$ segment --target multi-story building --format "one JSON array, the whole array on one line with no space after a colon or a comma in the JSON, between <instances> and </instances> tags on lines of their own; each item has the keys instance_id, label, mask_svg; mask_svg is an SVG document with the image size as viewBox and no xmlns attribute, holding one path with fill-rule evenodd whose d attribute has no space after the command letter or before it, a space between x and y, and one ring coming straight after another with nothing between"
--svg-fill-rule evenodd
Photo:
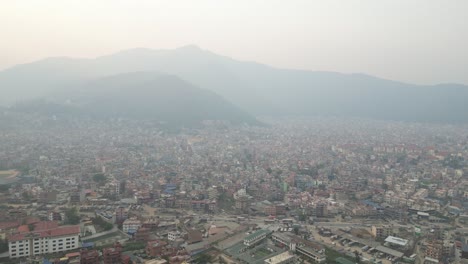
<instances>
[{"instance_id":1,"label":"multi-story building","mask_svg":"<svg viewBox=\"0 0 468 264\"><path fill-rule=\"evenodd\" d=\"M293 243L292 242L292 237L284 233L274 232L271 237L273 241L277 243L277 245L281 246L282 247L284 246L292 250Z\"/></svg>"},{"instance_id":2,"label":"multi-story building","mask_svg":"<svg viewBox=\"0 0 468 264\"><path fill-rule=\"evenodd\" d=\"M118 224L122 224L128 217L128 209L124 207L121 206L117 208L115 212L115 223Z\"/></svg>"},{"instance_id":3,"label":"multi-story building","mask_svg":"<svg viewBox=\"0 0 468 264\"><path fill-rule=\"evenodd\" d=\"M62 221L64 218L64 214L56 211L52 211L48 212L48 220L51 221Z\"/></svg>"},{"instance_id":4,"label":"multi-story building","mask_svg":"<svg viewBox=\"0 0 468 264\"><path fill-rule=\"evenodd\" d=\"M276 215L284 215L286 210L286 208L285 204L276 204L275 207L276 211Z\"/></svg>"},{"instance_id":5,"label":"multi-story building","mask_svg":"<svg viewBox=\"0 0 468 264\"><path fill-rule=\"evenodd\" d=\"M379 239L385 238L392 234L392 228L389 226L385 225L381 225L377 226L373 225L371 228L371 234L372 234L374 238Z\"/></svg>"},{"instance_id":6,"label":"multi-story building","mask_svg":"<svg viewBox=\"0 0 468 264\"><path fill-rule=\"evenodd\" d=\"M122 247L119 242L115 243L113 247L109 248L105 248L103 251L103 260L104 264L110 264L121 263L122 257L121 255L122 251Z\"/></svg>"},{"instance_id":7,"label":"multi-story building","mask_svg":"<svg viewBox=\"0 0 468 264\"><path fill-rule=\"evenodd\" d=\"M147 255L152 257L159 256L161 255L167 245L167 242L160 240L156 240L152 241L148 241L145 250Z\"/></svg>"},{"instance_id":8,"label":"multi-story building","mask_svg":"<svg viewBox=\"0 0 468 264\"><path fill-rule=\"evenodd\" d=\"M243 243L247 246L252 246L260 242L265 239L270 232L270 231L265 229L261 229L259 230L258 230L244 238Z\"/></svg>"},{"instance_id":9,"label":"multi-story building","mask_svg":"<svg viewBox=\"0 0 468 264\"><path fill-rule=\"evenodd\" d=\"M149 228L141 227L137 230L137 231L134 236L134 239L137 241L147 241L150 235L151 235L150 230Z\"/></svg>"},{"instance_id":10,"label":"multi-story building","mask_svg":"<svg viewBox=\"0 0 468 264\"><path fill-rule=\"evenodd\" d=\"M272 234L272 240L281 246L287 247L292 251L317 263L325 263L326 260L325 249L324 247L316 243L302 239L296 236L293 236L282 233L276 233L276 232Z\"/></svg>"},{"instance_id":11,"label":"multi-story building","mask_svg":"<svg viewBox=\"0 0 468 264\"><path fill-rule=\"evenodd\" d=\"M324 217L328 216L327 204L324 202L320 202L316 204L315 209L315 213L316 217Z\"/></svg>"},{"instance_id":12,"label":"multi-story building","mask_svg":"<svg viewBox=\"0 0 468 264\"><path fill-rule=\"evenodd\" d=\"M276 214L276 207L273 205L269 206L266 206L264 209L265 215L269 216L272 215L270 216L275 216Z\"/></svg>"},{"instance_id":13,"label":"multi-story building","mask_svg":"<svg viewBox=\"0 0 468 264\"><path fill-rule=\"evenodd\" d=\"M99 263L99 252L96 250L91 250L83 249L80 253L80 264L92 264Z\"/></svg>"},{"instance_id":14,"label":"multi-story building","mask_svg":"<svg viewBox=\"0 0 468 264\"><path fill-rule=\"evenodd\" d=\"M159 225L159 221L157 219L153 218L148 218L150 219L146 219L142 224L143 229L144 228L148 228L150 230L155 230Z\"/></svg>"},{"instance_id":15,"label":"multi-story building","mask_svg":"<svg viewBox=\"0 0 468 264\"><path fill-rule=\"evenodd\" d=\"M9 254L10 258L17 258L62 252L79 248L80 225L75 226L63 226L54 228L15 234L8 237L9 245Z\"/></svg>"},{"instance_id":16,"label":"multi-story building","mask_svg":"<svg viewBox=\"0 0 468 264\"><path fill-rule=\"evenodd\" d=\"M141 225L141 221L135 218L131 218L125 220L122 225L122 229L124 233L129 233L133 234L136 233L136 232Z\"/></svg>"},{"instance_id":17,"label":"multi-story building","mask_svg":"<svg viewBox=\"0 0 468 264\"><path fill-rule=\"evenodd\" d=\"M298 243L295 247L295 252L317 263L324 263L326 262L325 249L319 245L317 244L313 246L309 245L311 244L306 244Z\"/></svg>"},{"instance_id":18,"label":"multi-story building","mask_svg":"<svg viewBox=\"0 0 468 264\"><path fill-rule=\"evenodd\" d=\"M168 232L168 240L173 241L174 241L179 238L181 237L181 233L178 231L170 231L172 232Z\"/></svg>"},{"instance_id":19,"label":"multi-story building","mask_svg":"<svg viewBox=\"0 0 468 264\"><path fill-rule=\"evenodd\" d=\"M425 255L426 253L426 257L437 260L441 260L444 252L442 251L444 250L443 243L442 241L434 239L428 241L426 248Z\"/></svg>"},{"instance_id":20,"label":"multi-story building","mask_svg":"<svg viewBox=\"0 0 468 264\"><path fill-rule=\"evenodd\" d=\"M238 211L243 212L247 212L249 208L250 204L250 200L248 196L239 196L235 201L235 207Z\"/></svg>"}]
</instances>

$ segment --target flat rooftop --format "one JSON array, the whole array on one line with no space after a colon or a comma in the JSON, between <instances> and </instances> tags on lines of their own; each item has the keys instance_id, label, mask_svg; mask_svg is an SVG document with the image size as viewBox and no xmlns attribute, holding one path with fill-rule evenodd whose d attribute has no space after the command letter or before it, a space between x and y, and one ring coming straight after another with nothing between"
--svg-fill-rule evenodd
<instances>
[{"instance_id":1,"label":"flat rooftop","mask_svg":"<svg viewBox=\"0 0 468 264\"><path fill-rule=\"evenodd\" d=\"M403 257L404 253L391 249L387 247L381 246L379 246L375 249L383 253L396 257L400 258Z\"/></svg>"},{"instance_id":2,"label":"flat rooftop","mask_svg":"<svg viewBox=\"0 0 468 264\"><path fill-rule=\"evenodd\" d=\"M288 260L294 257L295 256L291 254L287 251L282 253L265 260L264 261L265 263L272 264L280 263L284 261Z\"/></svg>"},{"instance_id":3,"label":"flat rooftop","mask_svg":"<svg viewBox=\"0 0 468 264\"><path fill-rule=\"evenodd\" d=\"M408 240L392 236L388 236L385 240L385 242L390 242L388 243L395 244L400 246L404 246L408 245Z\"/></svg>"}]
</instances>

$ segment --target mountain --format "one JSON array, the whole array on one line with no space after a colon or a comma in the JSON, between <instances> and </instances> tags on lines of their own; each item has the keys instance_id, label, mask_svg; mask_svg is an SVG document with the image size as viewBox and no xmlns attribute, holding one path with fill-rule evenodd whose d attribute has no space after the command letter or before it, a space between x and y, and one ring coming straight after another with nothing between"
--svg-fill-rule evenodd
<instances>
[{"instance_id":1,"label":"mountain","mask_svg":"<svg viewBox=\"0 0 468 264\"><path fill-rule=\"evenodd\" d=\"M248 112L258 115L304 115L353 116L382 119L430 122L468 122L468 86L453 84L425 85L416 85L382 79L362 74L347 74L297 70L279 69L256 63L239 61L203 50L194 45L171 50L134 49L92 59L52 58L32 63L17 66L0 73L0 87L2 95L0 103L7 104L20 100L42 97L54 97L58 91L66 91L71 84L109 75L140 71L154 71L177 76L197 86L214 92Z\"/></svg>"},{"instance_id":2,"label":"mountain","mask_svg":"<svg viewBox=\"0 0 468 264\"><path fill-rule=\"evenodd\" d=\"M31 101L16 104L12 110L50 114L57 114L61 113L102 118L108 117L153 120L182 125L187 125L199 123L204 120L221 120L239 123L258 124L255 118L243 111L213 92L201 89L175 76L166 75L152 72L135 72L109 76L85 82L81 82L70 86L66 94L56 94L55 102ZM67 102L66 104L56 102Z\"/></svg>"}]
</instances>

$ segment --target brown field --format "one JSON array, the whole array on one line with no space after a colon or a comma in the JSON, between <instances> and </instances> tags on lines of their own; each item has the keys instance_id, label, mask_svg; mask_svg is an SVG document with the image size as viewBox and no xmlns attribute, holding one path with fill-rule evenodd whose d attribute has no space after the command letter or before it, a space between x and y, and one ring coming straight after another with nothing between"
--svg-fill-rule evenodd
<instances>
[{"instance_id":1,"label":"brown field","mask_svg":"<svg viewBox=\"0 0 468 264\"><path fill-rule=\"evenodd\" d=\"M17 175L18 177L19 171L15 170L3 170L5 171L0 171L0 178L7 179L12 179L16 177Z\"/></svg>"}]
</instances>

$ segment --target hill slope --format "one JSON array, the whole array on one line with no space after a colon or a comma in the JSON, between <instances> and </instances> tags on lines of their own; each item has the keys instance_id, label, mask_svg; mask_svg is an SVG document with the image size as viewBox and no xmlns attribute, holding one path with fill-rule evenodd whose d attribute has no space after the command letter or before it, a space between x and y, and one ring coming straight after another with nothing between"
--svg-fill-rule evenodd
<instances>
[{"instance_id":1,"label":"hill slope","mask_svg":"<svg viewBox=\"0 0 468 264\"><path fill-rule=\"evenodd\" d=\"M0 73L0 88L5 97L0 99L0 103L10 103L20 99L47 96L73 82L114 74L138 71L156 71L174 75L198 86L216 93L251 113L273 115L279 114L353 116L398 120L449 122L468 122L468 86L448 84L423 86L391 81L360 74L344 74L329 72L319 72L279 69L251 62L241 62L200 49L194 46L188 46L173 50L133 49L94 59L78 59L54 58L19 66Z\"/></svg>"},{"instance_id":2,"label":"hill slope","mask_svg":"<svg viewBox=\"0 0 468 264\"><path fill-rule=\"evenodd\" d=\"M256 119L243 111L213 92L201 89L186 82L175 76L163 75L150 72L137 72L110 76L70 86L68 93L55 96L56 101L68 102L67 104L47 103L33 103L28 102L17 105L16 110L40 112L50 114L54 112L97 117L113 117L150 120L155 120L184 125L198 123L204 120L223 120L235 123L242 123L257 124Z\"/></svg>"}]
</instances>

